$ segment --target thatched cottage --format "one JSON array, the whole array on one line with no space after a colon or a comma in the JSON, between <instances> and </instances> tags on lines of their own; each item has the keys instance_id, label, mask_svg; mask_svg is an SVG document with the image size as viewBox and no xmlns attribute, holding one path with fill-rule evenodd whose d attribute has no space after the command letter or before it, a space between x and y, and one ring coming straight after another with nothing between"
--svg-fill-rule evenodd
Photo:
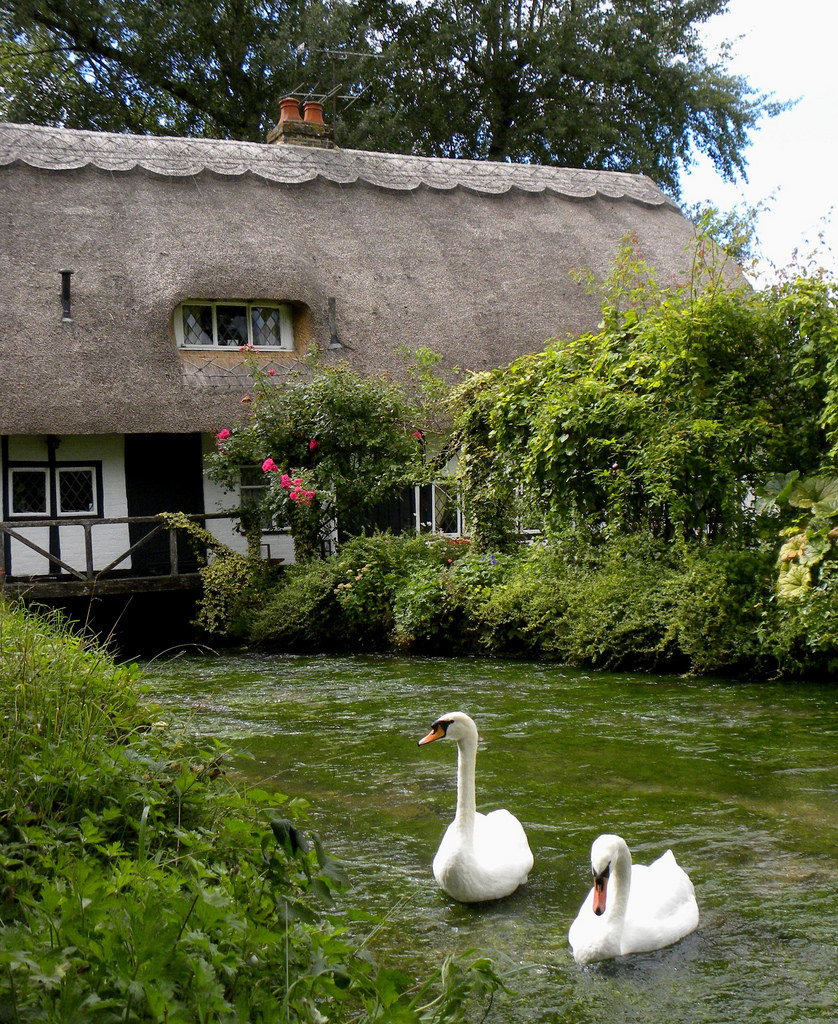
<instances>
[{"instance_id":1,"label":"thatched cottage","mask_svg":"<svg viewBox=\"0 0 838 1024\"><path fill-rule=\"evenodd\" d=\"M272 144L111 134L11 124L0 124L0 208L2 271L0 275L0 470L2 561L8 579L39 575L89 579L108 566L150 577L159 567L142 547L112 566L149 526L126 521L168 509L205 514L236 503L204 478L203 459L218 431L241 417L248 383L243 344L280 372L312 346L327 360L347 360L369 373L403 367L401 349L431 348L450 364L479 371L541 348L546 339L591 329L599 318L599 303L573 271L606 275L622 238L633 231L645 259L667 280L687 272L692 226L650 179L632 174L453 160L342 150L329 146L329 130L290 115L281 123ZM265 554L289 558L287 537L265 536ZM243 543L221 519L209 525L236 543Z\"/></svg>"}]
</instances>

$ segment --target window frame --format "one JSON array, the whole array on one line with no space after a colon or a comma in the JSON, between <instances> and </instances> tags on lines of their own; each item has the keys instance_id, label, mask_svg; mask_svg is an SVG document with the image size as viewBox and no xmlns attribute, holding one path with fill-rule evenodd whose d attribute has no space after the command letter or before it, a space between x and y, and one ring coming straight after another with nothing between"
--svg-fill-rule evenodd
<instances>
[{"instance_id":1,"label":"window frame","mask_svg":"<svg viewBox=\"0 0 838 1024\"><path fill-rule=\"evenodd\" d=\"M241 468L239 476L239 499L241 507L246 507L252 504L258 506L262 500L256 495L267 496L271 483L266 479L266 475L260 466L247 466ZM262 535L288 534L290 531L288 527L278 527L266 511L261 525ZM245 501L245 494L252 495L255 500ZM256 482L249 482L244 476L253 474L252 479ZM261 474L259 478L256 473Z\"/></svg>"},{"instance_id":2,"label":"window frame","mask_svg":"<svg viewBox=\"0 0 838 1024\"><path fill-rule=\"evenodd\" d=\"M256 351L279 352L294 352L294 315L293 306L287 302L248 300L189 299L182 302L176 307L174 314L174 330L178 348L187 351L235 351L245 347L251 347ZM241 345L229 344L220 344L218 340L218 307L236 307L237 305L246 309L247 341ZM192 306L210 307L211 311L212 331L212 344L190 344L186 342L183 318L184 308ZM275 345L255 344L253 330L253 309L267 309L279 311L279 344Z\"/></svg>"},{"instance_id":3,"label":"window frame","mask_svg":"<svg viewBox=\"0 0 838 1024\"><path fill-rule=\"evenodd\" d=\"M101 460L56 462L9 460L6 465L6 498L9 518L37 520L66 519L81 518L100 519L104 517L103 506L103 469ZM61 510L60 487L59 475L64 471L86 470L90 472L93 485L93 509L87 512L65 511ZM14 475L19 472L38 472L43 475L45 483L46 512L28 512L16 511L14 507Z\"/></svg>"},{"instance_id":4,"label":"window frame","mask_svg":"<svg viewBox=\"0 0 838 1024\"><path fill-rule=\"evenodd\" d=\"M82 464L76 465L58 463L55 468L55 518L93 517L101 517L99 494L99 475L95 464ZM61 480L62 474L72 472L78 473L82 471L88 472L91 478L92 502L92 508L86 511L64 510L62 506L62 495Z\"/></svg>"},{"instance_id":5,"label":"window frame","mask_svg":"<svg viewBox=\"0 0 838 1024\"><path fill-rule=\"evenodd\" d=\"M455 478L451 476L443 476L427 484L415 486L416 532L451 538L463 536L464 519L463 511ZM439 529L444 513L455 516L455 529L451 531ZM447 500L443 514L438 507L437 493L438 489L444 492Z\"/></svg>"},{"instance_id":6,"label":"window frame","mask_svg":"<svg viewBox=\"0 0 838 1024\"><path fill-rule=\"evenodd\" d=\"M433 532L441 536L450 537L458 537L463 535L463 514L455 478L448 477L435 480L431 484L431 497ZM441 529L444 517L452 515L454 519L454 531ZM443 512L437 506L444 503L438 502L438 491L442 491L447 499Z\"/></svg>"},{"instance_id":7,"label":"window frame","mask_svg":"<svg viewBox=\"0 0 838 1024\"><path fill-rule=\"evenodd\" d=\"M41 464L20 464L15 466L9 465L8 470L8 499L9 517L24 518L38 518L47 519L51 518L50 509L50 475L49 466ZM44 484L44 512L18 511L15 507L15 496L14 477L16 473L38 473L42 476Z\"/></svg>"}]
</instances>

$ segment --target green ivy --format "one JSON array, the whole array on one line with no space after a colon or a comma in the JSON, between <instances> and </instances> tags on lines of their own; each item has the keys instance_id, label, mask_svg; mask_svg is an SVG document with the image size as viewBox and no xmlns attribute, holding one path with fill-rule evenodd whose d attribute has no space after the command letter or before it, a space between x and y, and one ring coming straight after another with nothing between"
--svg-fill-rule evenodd
<instances>
[{"instance_id":1,"label":"green ivy","mask_svg":"<svg viewBox=\"0 0 838 1024\"><path fill-rule=\"evenodd\" d=\"M498 548L507 534L512 492L520 488L539 499L545 528L556 533L569 526L598 537L645 531L655 538L751 542L756 525L749 496L768 476L796 469L809 473L818 467L825 453L824 431L836 430L825 381L838 365L834 357L838 318L833 287L803 278L763 293L721 286L705 269L687 287L667 291L658 287L641 260L629 261L625 254L604 294L603 320L599 332L551 342L544 352L520 359L508 367L474 377L458 389L465 501L473 513L475 532L494 529Z\"/></svg>"}]
</instances>

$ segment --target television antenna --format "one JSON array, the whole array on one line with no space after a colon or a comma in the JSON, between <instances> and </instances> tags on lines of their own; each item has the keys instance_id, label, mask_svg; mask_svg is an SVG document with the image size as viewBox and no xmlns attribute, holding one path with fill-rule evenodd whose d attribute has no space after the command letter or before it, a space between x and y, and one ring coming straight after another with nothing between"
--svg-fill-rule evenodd
<instances>
[{"instance_id":1,"label":"television antenna","mask_svg":"<svg viewBox=\"0 0 838 1024\"><path fill-rule=\"evenodd\" d=\"M344 110L352 106L365 92L367 86L362 86L359 92L355 94L341 94L342 84L337 81L337 60L345 60L349 57L380 59L385 54L348 50L341 50L325 47L310 47L304 42L300 42L296 48L296 55L301 59L308 53L317 53L325 55L331 59L332 73L332 88L326 93L319 94L312 90L304 93L302 84L289 95L299 95L305 98L314 99L325 104L330 98L332 102L332 118L333 128L337 129L337 99L347 100Z\"/></svg>"}]
</instances>

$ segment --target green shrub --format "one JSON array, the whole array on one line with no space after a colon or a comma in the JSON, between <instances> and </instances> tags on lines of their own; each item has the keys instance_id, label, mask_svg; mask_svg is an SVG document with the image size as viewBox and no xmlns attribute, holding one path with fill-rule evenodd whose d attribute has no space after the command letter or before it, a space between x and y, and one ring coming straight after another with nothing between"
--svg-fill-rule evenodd
<instances>
[{"instance_id":1,"label":"green shrub","mask_svg":"<svg viewBox=\"0 0 838 1024\"><path fill-rule=\"evenodd\" d=\"M255 606L247 626L247 636L253 643L263 643L292 651L342 650L348 641L342 629L340 610L335 593L335 575L333 559L292 565L282 569L275 582L261 597L259 604Z\"/></svg>"},{"instance_id":2,"label":"green shrub","mask_svg":"<svg viewBox=\"0 0 838 1024\"><path fill-rule=\"evenodd\" d=\"M293 651L389 651L441 655L473 655L556 659L570 664L612 669L665 670L738 675L827 672L838 645L838 587L827 562L816 585L801 590L797 598L772 599L773 553L727 545L656 541L644 533L597 541L569 532L554 539L520 547L511 554L479 554L467 542L426 535L357 537L345 544L337 557L284 569L253 594L246 623L249 640Z\"/></svg>"},{"instance_id":3,"label":"green shrub","mask_svg":"<svg viewBox=\"0 0 838 1024\"><path fill-rule=\"evenodd\" d=\"M0 604L0 875L0 1019L14 1021L201 1024L276 1021L305 1024L397 1020L410 1024L462 1020L470 1001L489 995L501 984L490 963L482 958L449 960L425 983L376 965L365 946L366 937L334 900L346 885L342 868L297 824L306 802L259 790L238 791L225 776L221 751L158 721L142 704L137 670L115 666L103 652L70 635L56 619L38 618Z\"/></svg>"},{"instance_id":4,"label":"green shrub","mask_svg":"<svg viewBox=\"0 0 838 1024\"><path fill-rule=\"evenodd\" d=\"M604 546L599 553L597 562L579 565L573 570L572 579L563 589L566 606L562 619L556 623L546 644L548 651L571 663L611 669L668 669L679 665L680 659L672 639L670 626L674 603L671 582L674 569L667 558L666 547L645 537L624 538Z\"/></svg>"},{"instance_id":5,"label":"green shrub","mask_svg":"<svg viewBox=\"0 0 838 1024\"><path fill-rule=\"evenodd\" d=\"M724 671L748 674L766 665L772 659L762 642L762 624L771 598L773 553L741 550L728 546L711 546L688 551L685 555L684 568L674 581L677 588L673 627L678 647L689 660L691 671L698 674Z\"/></svg>"},{"instance_id":6,"label":"green shrub","mask_svg":"<svg viewBox=\"0 0 838 1024\"><path fill-rule=\"evenodd\" d=\"M538 542L520 550L519 557L507 563L506 571L488 596L482 607L482 643L487 653L500 656L523 657L546 657L569 661L572 656L567 634L573 591L583 577L585 568L593 566L592 552L588 544L569 536L547 542Z\"/></svg>"},{"instance_id":7,"label":"green shrub","mask_svg":"<svg viewBox=\"0 0 838 1024\"><path fill-rule=\"evenodd\" d=\"M469 654L481 649L484 607L497 583L507 571L513 556L474 553L468 552L457 557L453 548L454 542L449 542L448 555L443 564L416 566L395 594L393 642L402 650L428 654Z\"/></svg>"},{"instance_id":8,"label":"green shrub","mask_svg":"<svg viewBox=\"0 0 838 1024\"><path fill-rule=\"evenodd\" d=\"M834 678L838 673L838 573L834 561L821 566L817 584L800 589L796 596L775 595L768 607L761 633L763 648L777 666L777 671L782 675L792 677L808 676Z\"/></svg>"},{"instance_id":9,"label":"green shrub","mask_svg":"<svg viewBox=\"0 0 838 1024\"><path fill-rule=\"evenodd\" d=\"M262 606L254 613L249 630L250 640L289 650L326 651L355 650L385 650L389 648L394 625L394 603L409 581L426 570L434 571L459 559L468 549L468 543L435 536L378 534L354 538L343 545L338 555L322 561L286 567L264 599Z\"/></svg>"}]
</instances>

